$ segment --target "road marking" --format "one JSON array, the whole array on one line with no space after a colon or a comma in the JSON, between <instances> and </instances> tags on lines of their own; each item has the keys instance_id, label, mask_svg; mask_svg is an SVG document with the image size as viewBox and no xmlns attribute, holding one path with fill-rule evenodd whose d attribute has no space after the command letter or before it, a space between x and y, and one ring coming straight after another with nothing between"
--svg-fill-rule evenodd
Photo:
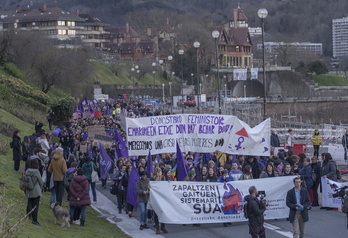
<instances>
[{"instance_id":1,"label":"road marking","mask_svg":"<svg viewBox=\"0 0 348 238\"><path fill-rule=\"evenodd\" d=\"M268 223L264 223L264 227L270 230L274 231L279 234L285 237L291 238L293 237L293 233L288 231L282 231L281 228L278 227L270 224Z\"/></svg>"}]
</instances>

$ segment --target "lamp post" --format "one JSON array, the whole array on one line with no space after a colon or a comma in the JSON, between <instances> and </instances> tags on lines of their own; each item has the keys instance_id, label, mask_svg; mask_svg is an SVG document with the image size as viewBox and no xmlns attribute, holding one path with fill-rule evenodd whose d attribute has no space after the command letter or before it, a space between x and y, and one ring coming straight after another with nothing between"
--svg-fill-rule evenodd
<instances>
[{"instance_id":1,"label":"lamp post","mask_svg":"<svg viewBox=\"0 0 348 238\"><path fill-rule=\"evenodd\" d=\"M173 60L173 56L169 55L168 57L169 65L170 69L169 67L169 72L171 72L171 61ZM171 78L171 75L170 76Z\"/></svg>"},{"instance_id":2,"label":"lamp post","mask_svg":"<svg viewBox=\"0 0 348 238\"><path fill-rule=\"evenodd\" d=\"M191 75L191 85L194 85L193 80L193 78L194 74L192 72Z\"/></svg>"},{"instance_id":3,"label":"lamp post","mask_svg":"<svg viewBox=\"0 0 348 238\"><path fill-rule=\"evenodd\" d=\"M134 67L135 70L134 70L138 75L137 77L139 81L139 75L140 70L139 72L139 67L140 66L136 65ZM133 82L133 92L134 90L135 84L134 80L135 76L134 75ZM134 95L134 92L133 93Z\"/></svg>"},{"instance_id":4,"label":"lamp post","mask_svg":"<svg viewBox=\"0 0 348 238\"><path fill-rule=\"evenodd\" d=\"M166 85L162 84L162 94L163 98L162 96L163 104L165 102L164 91L164 86Z\"/></svg>"},{"instance_id":5,"label":"lamp post","mask_svg":"<svg viewBox=\"0 0 348 238\"><path fill-rule=\"evenodd\" d=\"M154 87L153 94L153 98L155 98L155 90L156 86L155 81L155 72L156 74L155 68L156 64L154 61L152 64L154 70L153 71L153 75L154 85L153 83Z\"/></svg>"},{"instance_id":6,"label":"lamp post","mask_svg":"<svg viewBox=\"0 0 348 238\"><path fill-rule=\"evenodd\" d=\"M262 30L262 58L263 76L264 95L263 100L263 118L265 121L266 117L266 83L265 64L265 50L264 31L264 20L267 16L268 15L268 11L264 8L262 8L258 10L258 16L261 20Z\"/></svg>"},{"instance_id":7,"label":"lamp post","mask_svg":"<svg viewBox=\"0 0 348 238\"><path fill-rule=\"evenodd\" d=\"M135 77L133 73L134 73L135 70L136 69L132 67L131 69L132 73L133 82L132 93L134 97L134 93L135 81Z\"/></svg>"},{"instance_id":8,"label":"lamp post","mask_svg":"<svg viewBox=\"0 0 348 238\"><path fill-rule=\"evenodd\" d=\"M198 52L198 50L200 46L200 42L196 41L195 41L193 45L196 50L196 62L197 78L197 111L199 115L200 111L200 93L199 86L200 82L199 71Z\"/></svg>"},{"instance_id":9,"label":"lamp post","mask_svg":"<svg viewBox=\"0 0 348 238\"><path fill-rule=\"evenodd\" d=\"M218 99L219 113L221 116L221 109L220 92L220 83L219 74L218 53L218 49L217 40L220 34L219 31L215 30L212 33L212 37L214 38L215 42L216 59L216 67L217 71L216 75L218 82Z\"/></svg>"},{"instance_id":10,"label":"lamp post","mask_svg":"<svg viewBox=\"0 0 348 238\"><path fill-rule=\"evenodd\" d=\"M170 95L171 107L171 114L173 114L173 105L172 100L173 102L172 97L172 82L169 82L170 91Z\"/></svg>"},{"instance_id":11,"label":"lamp post","mask_svg":"<svg viewBox=\"0 0 348 238\"><path fill-rule=\"evenodd\" d=\"M184 113L184 86L183 81L184 83L183 70L183 58L184 50L182 49L181 48L178 52L180 56L181 64L181 101L182 113Z\"/></svg>"}]
</instances>

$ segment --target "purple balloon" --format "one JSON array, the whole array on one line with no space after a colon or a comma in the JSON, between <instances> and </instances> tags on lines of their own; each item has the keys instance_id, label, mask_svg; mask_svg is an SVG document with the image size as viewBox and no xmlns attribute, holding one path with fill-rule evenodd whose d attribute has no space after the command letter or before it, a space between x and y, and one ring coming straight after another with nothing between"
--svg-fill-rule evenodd
<instances>
[{"instance_id":1,"label":"purple balloon","mask_svg":"<svg viewBox=\"0 0 348 238\"><path fill-rule=\"evenodd\" d=\"M53 132L54 137L55 136L58 136L60 134L61 130L60 128L56 128Z\"/></svg>"}]
</instances>

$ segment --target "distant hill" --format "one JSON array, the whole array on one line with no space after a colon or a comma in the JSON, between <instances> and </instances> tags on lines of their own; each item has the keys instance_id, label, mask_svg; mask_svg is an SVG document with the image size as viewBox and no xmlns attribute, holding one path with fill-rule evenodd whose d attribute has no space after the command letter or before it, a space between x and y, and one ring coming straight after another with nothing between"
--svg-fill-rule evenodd
<instances>
[{"instance_id":1,"label":"distant hill","mask_svg":"<svg viewBox=\"0 0 348 238\"><path fill-rule=\"evenodd\" d=\"M241 2L241 7L244 11L249 19L249 26L256 27L260 25L260 21L257 15L257 10L262 7L267 8L269 15L266 20L266 41L283 41L287 42L292 41L305 42L303 41L322 43L324 48L324 54L328 56L332 55L331 29L332 19L345 17L348 16L348 0L335 0L333 4L325 0L246 0L242 1L236 0L164 0L58 0L20 0L16 1L10 0L1 0L0 7L8 9L14 9L18 3L23 7L39 7L44 1L49 6L58 6L73 12L77 9L85 13L90 13L103 20L113 25L124 25L127 20L127 16L130 17L138 12L147 12L141 10L160 9L182 15L187 15L192 14L198 17L207 16L216 24L221 24L227 22L232 15L232 9L238 6L238 2Z\"/></svg>"}]
</instances>

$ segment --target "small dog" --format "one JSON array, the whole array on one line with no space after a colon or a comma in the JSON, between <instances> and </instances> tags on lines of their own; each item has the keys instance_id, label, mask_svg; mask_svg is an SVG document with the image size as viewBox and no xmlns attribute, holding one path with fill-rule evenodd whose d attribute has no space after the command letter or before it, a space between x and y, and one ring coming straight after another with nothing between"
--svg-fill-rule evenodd
<instances>
[{"instance_id":1,"label":"small dog","mask_svg":"<svg viewBox=\"0 0 348 238\"><path fill-rule=\"evenodd\" d=\"M59 203L52 203L51 206L52 210L53 208L53 212L55 219L55 223L53 224L61 224L61 227L64 227L66 224L69 228L70 226L70 216L68 211L64 208L59 205Z\"/></svg>"}]
</instances>

